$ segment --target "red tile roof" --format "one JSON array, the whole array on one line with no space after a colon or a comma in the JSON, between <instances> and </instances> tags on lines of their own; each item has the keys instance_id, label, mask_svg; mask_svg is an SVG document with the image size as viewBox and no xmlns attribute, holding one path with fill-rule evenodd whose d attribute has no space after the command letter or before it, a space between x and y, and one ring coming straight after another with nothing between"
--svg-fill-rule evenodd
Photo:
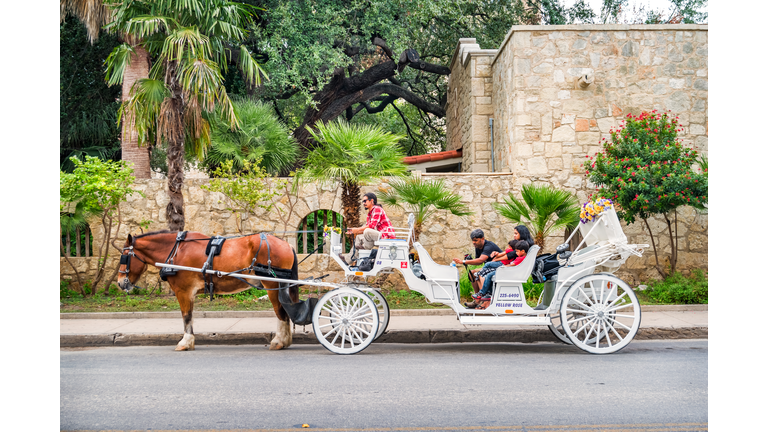
<instances>
[{"instance_id":1,"label":"red tile roof","mask_svg":"<svg viewBox=\"0 0 768 432\"><path fill-rule=\"evenodd\" d=\"M404 163L408 165L412 165L421 163L438 161L448 159L458 158L462 157L462 149L457 149L459 150L454 150L441 152L414 156L404 157Z\"/></svg>"}]
</instances>

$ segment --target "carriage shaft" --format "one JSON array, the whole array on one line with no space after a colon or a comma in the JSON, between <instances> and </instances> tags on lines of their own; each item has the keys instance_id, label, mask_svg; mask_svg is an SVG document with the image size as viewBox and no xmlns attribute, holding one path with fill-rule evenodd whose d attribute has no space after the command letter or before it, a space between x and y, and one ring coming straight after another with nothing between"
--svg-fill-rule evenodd
<instances>
[{"instance_id":1,"label":"carriage shaft","mask_svg":"<svg viewBox=\"0 0 768 432\"><path fill-rule=\"evenodd\" d=\"M246 274L225 272L218 270L205 270L205 274L211 274L218 277L222 277L226 276L250 279L274 282L287 283L297 283L300 285L306 285L324 287L337 288L340 286L334 283L309 281L296 280L277 278L266 277ZM159 263L155 263L155 266L165 268L202 273L204 271L200 268L190 267L171 264Z\"/></svg>"}]
</instances>

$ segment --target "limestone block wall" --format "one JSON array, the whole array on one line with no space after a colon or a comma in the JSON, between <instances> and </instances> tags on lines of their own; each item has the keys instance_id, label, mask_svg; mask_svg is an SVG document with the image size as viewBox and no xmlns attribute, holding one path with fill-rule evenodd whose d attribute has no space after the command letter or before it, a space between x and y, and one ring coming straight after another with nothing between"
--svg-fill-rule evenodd
<instances>
[{"instance_id":1,"label":"limestone block wall","mask_svg":"<svg viewBox=\"0 0 768 432\"><path fill-rule=\"evenodd\" d=\"M678 118L683 131L679 134L684 145L694 148L706 156L708 152L708 86L707 25L581 25L577 26L513 26L492 63L494 82L494 116L497 124L505 126L494 129L494 139L502 165L509 166L511 171L533 181L544 181L579 193L581 199L593 188L584 182L582 163L587 154L592 155L600 150L600 138L609 138L610 128L620 126L626 115L655 110L671 113ZM593 82L585 89L578 85L579 78L586 75Z\"/></svg>"},{"instance_id":2,"label":"limestone block wall","mask_svg":"<svg viewBox=\"0 0 768 432\"><path fill-rule=\"evenodd\" d=\"M544 183L574 192L582 203L596 187L585 180L583 165L585 157L600 151L600 138L610 139L610 128L620 126L626 115L655 110L669 112L678 118L683 131L679 135L683 144L708 155L708 33L706 25L580 25L576 26L514 26L492 62L494 81L494 116L499 127L494 130L497 158L524 182ZM707 268L707 216L688 207L678 212L680 269ZM644 279L657 276L650 266L656 262L650 246L643 258L625 265ZM664 235L655 239L657 248L667 254L671 249L663 218L649 221L654 233ZM631 242L651 244L651 239L640 222L624 228ZM585 75L591 83L583 89L577 82Z\"/></svg>"},{"instance_id":3,"label":"limestone block wall","mask_svg":"<svg viewBox=\"0 0 768 432\"><path fill-rule=\"evenodd\" d=\"M444 212L438 212L424 225L420 241L437 263L448 264L451 258L474 252L468 234L475 228L482 228L488 238L502 247L512 238L515 225L498 215L491 204L502 201L510 191L519 196L520 186L527 180L514 173L445 173L425 174L415 173L429 179L441 178L450 189L462 197L462 202L468 204L475 214L466 218L459 218ZM283 195L280 201L284 207L289 201L295 203L292 216L281 218L278 211L262 212L250 219L248 232L297 230L302 219L313 210L328 209L341 213L341 190L334 187L322 187L313 184L301 187L298 195ZM238 235L236 216L226 209L219 194L207 192L199 188L208 180L187 180L183 190L187 212L187 230L198 231L211 235ZM137 180L136 187L146 193L146 198L133 196L120 207L125 220L119 231L118 245L122 246L128 233L141 234L140 224L149 220L149 231L167 229L164 214L167 200L165 180L147 180ZM680 269L707 268L707 217L685 207L680 213ZM300 277L318 276L330 273L329 281L340 281L344 278L341 270L327 254L314 254L299 266ZM648 249L643 258L631 257L617 274L634 285L657 275L650 266L653 262L652 250ZM96 258L70 258L82 273L86 280L93 278L96 268ZM640 223L624 228L631 243L651 243ZM157 270L151 266L139 284L146 287L160 286L167 291L168 285L160 282ZM400 209L387 207L386 211L395 226L407 226L407 213ZM547 238L544 250L551 253L563 240L563 233L559 232ZM60 258L61 279L74 279L74 273L65 260ZM103 231L96 221L91 221L95 236L94 245L100 244ZM387 187L387 182L378 185L362 187L362 193L375 192ZM114 270L119 263L114 249L107 268ZM285 239L295 246L296 234L287 234ZM663 239L660 248L669 253L669 242ZM663 225L663 221L655 220L650 224L659 230ZM302 260L307 256L301 253L298 258Z\"/></svg>"},{"instance_id":4,"label":"limestone block wall","mask_svg":"<svg viewBox=\"0 0 768 432\"><path fill-rule=\"evenodd\" d=\"M489 136L489 120L493 115L492 96L493 87L490 62L498 50L488 49L481 49L474 38L461 39L451 63L452 72L449 77L448 88L447 133L447 150L463 149L462 172L491 172Z\"/></svg>"}]
</instances>

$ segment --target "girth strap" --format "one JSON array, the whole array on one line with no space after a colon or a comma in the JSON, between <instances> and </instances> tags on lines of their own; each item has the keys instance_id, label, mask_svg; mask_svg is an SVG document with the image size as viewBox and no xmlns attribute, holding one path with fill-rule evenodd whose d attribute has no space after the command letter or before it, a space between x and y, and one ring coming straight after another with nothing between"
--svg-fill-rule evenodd
<instances>
[{"instance_id":1,"label":"girth strap","mask_svg":"<svg viewBox=\"0 0 768 432\"><path fill-rule=\"evenodd\" d=\"M211 238L206 248L206 253L208 257L202 268L203 277L204 277L205 290L210 296L211 302L213 299L214 290L213 275L207 274L205 270L212 268L213 258L220 254L224 242L226 238L220 236L216 236Z\"/></svg>"},{"instance_id":2,"label":"girth strap","mask_svg":"<svg viewBox=\"0 0 768 432\"><path fill-rule=\"evenodd\" d=\"M177 234L176 241L165 262L167 264L173 264L175 256L178 251L178 247L180 243L184 241L186 237L187 231L182 231ZM172 276L177 274L177 270L172 269L163 267L160 271L160 276L161 280L166 281L168 276Z\"/></svg>"}]
</instances>

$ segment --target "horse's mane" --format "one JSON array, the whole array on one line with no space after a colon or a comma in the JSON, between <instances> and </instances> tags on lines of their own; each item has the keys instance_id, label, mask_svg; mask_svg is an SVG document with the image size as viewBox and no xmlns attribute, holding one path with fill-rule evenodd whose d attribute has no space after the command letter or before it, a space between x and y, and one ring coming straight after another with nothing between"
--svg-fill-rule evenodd
<instances>
[{"instance_id":1,"label":"horse's mane","mask_svg":"<svg viewBox=\"0 0 768 432\"><path fill-rule=\"evenodd\" d=\"M167 233L171 233L171 231L166 229L166 230L155 231L141 234L139 235L133 236L134 239L136 239L152 235L159 234Z\"/></svg>"}]
</instances>

